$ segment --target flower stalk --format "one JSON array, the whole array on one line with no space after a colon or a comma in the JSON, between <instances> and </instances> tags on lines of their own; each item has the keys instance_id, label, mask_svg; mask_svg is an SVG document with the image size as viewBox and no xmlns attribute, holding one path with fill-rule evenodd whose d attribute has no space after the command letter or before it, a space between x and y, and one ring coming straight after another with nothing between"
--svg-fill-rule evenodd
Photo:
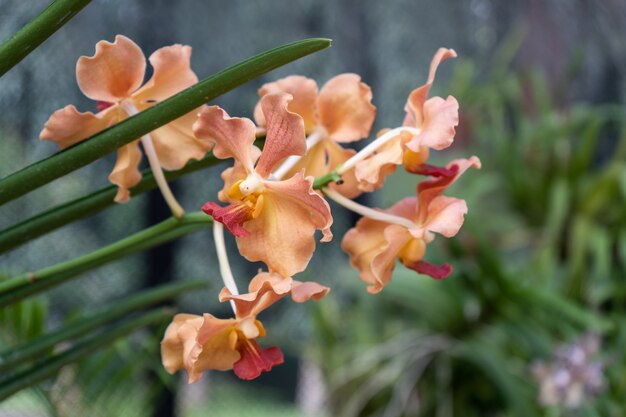
<instances>
[{"instance_id":1,"label":"flower stalk","mask_svg":"<svg viewBox=\"0 0 626 417\"><path fill-rule=\"evenodd\" d=\"M218 222L213 222L213 230L214 242L216 249L221 277L226 288L234 295L238 295L239 293L229 262L224 238L224 229L222 223ZM233 311L236 315L236 306L233 300L229 300Z\"/></svg>"}]
</instances>

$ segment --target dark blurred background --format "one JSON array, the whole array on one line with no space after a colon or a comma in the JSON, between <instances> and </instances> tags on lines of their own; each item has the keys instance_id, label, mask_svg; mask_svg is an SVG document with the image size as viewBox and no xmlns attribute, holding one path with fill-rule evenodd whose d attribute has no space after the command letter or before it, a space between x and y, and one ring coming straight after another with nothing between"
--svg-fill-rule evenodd
<instances>
[{"instance_id":1,"label":"dark blurred background","mask_svg":"<svg viewBox=\"0 0 626 417\"><path fill-rule=\"evenodd\" d=\"M338 73L355 71L372 87L378 112L374 131L401 123L407 93L425 81L431 57L439 47L455 48L460 58L442 64L433 92L440 96L455 95L461 104L461 122L454 147L436 156L437 163L476 153L483 161L483 171L468 173L451 193L467 199L470 209L465 229L454 241L438 242L428 254L435 260L450 260L457 272L444 282L431 282L398 266L393 283L378 297L368 296L340 248L340 239L357 218L333 206L335 242L320 246L303 279L313 279L334 287L331 296L314 306L281 304L265 318L271 341L284 346L288 362L252 384L212 373L196 386L186 387L182 378L166 376L159 365L158 344L163 328L133 337L65 371L41 387L46 397L27 390L0 405L0 416L86 415L101 416L297 415L465 416L624 416L626 324L624 320L626 256L624 106L626 87L626 1L563 0L379 1L375 0L227 2L191 0L96 0L0 80L0 178L57 151L55 144L39 142L38 135L50 113L70 103L85 111L96 111L95 104L81 94L75 80L75 64L80 55L92 55L97 42L123 33L139 44L147 55L162 46L179 43L193 46L192 67L200 79L259 52L295 40L316 36L332 38L333 47L281 68L215 100L232 115L251 116L260 84L295 73L316 79L319 85ZM215 301L221 284L210 234L201 232L103 267L32 302L45 304L47 329L139 289L165 282L207 277L213 288L179 299L179 311L227 315L229 310ZM45 236L0 256L0 273L7 276L44 267L96 249L170 216L158 193L150 193ZM0 208L0 229L104 186L114 161L112 155ZM219 167L194 173L174 183L174 191L188 211L197 209L220 189ZM0 0L0 39L5 40L47 6L47 1ZM413 192L417 179L399 172L379 192L361 198L364 203L385 208ZM229 238L234 271L244 283L258 267L240 260ZM20 330L5 324L1 342L10 347ZM576 363L572 351L581 352L586 361Z\"/></svg>"}]
</instances>

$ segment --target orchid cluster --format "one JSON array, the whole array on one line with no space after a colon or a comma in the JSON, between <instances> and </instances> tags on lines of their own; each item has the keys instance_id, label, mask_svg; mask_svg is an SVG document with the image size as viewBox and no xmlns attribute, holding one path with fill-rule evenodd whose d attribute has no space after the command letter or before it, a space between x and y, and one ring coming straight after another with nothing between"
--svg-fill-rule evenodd
<instances>
[{"instance_id":1,"label":"orchid cluster","mask_svg":"<svg viewBox=\"0 0 626 417\"><path fill-rule=\"evenodd\" d=\"M435 265L425 260L427 247L437 234L452 238L459 231L468 208L465 201L443 194L469 168L480 168L479 158L458 159L441 168L428 163L430 151L448 148L453 142L458 121L458 103L454 97L428 97L438 67L444 60L457 56L453 50L441 48L434 56L426 83L409 93L401 126L380 131L374 140L358 152L345 146L370 136L376 113L371 90L356 74L343 74L333 77L320 90L314 80L301 76L291 76L261 86L253 120L231 116L219 106L204 106L119 149L117 161L108 179L118 186L117 202L129 201L132 187L140 181L141 144L158 184L175 217L185 214L168 186L162 171L179 169L192 159L202 159L210 150L216 158L234 161L221 175L224 185L216 200L207 202L201 209L214 218L214 238L225 288L219 293L220 302L230 302L235 318L221 319L210 315L177 314L167 329L162 344L162 362L169 373L185 368L190 383L199 380L204 370L232 370L241 379L252 379L284 361L279 347L262 348L257 341L266 331L257 316L285 296L299 303L323 298L331 290L318 283L297 281L293 277L307 268L315 250L315 232L321 231L323 243L331 240L333 219L327 198L364 217L343 238L342 246L371 294L379 292L390 282L397 261L418 273L441 279L453 272L449 264ZM157 103L198 82L190 66L191 47L178 45L161 48L149 57L154 75L141 87L147 63L139 47L125 36L117 36L114 42L99 42L94 56L79 58L76 74L81 91L96 102L98 113L81 113L72 105L53 113L41 133L41 139L52 140L64 149ZM354 198L382 187L386 177L400 167L423 178L416 187L416 193L383 210L359 205ZM240 294L229 265L224 242L224 227L235 236L240 254L249 261L263 262L267 266L249 281L247 292ZM254 145L258 137L265 137L262 149Z\"/></svg>"}]
</instances>

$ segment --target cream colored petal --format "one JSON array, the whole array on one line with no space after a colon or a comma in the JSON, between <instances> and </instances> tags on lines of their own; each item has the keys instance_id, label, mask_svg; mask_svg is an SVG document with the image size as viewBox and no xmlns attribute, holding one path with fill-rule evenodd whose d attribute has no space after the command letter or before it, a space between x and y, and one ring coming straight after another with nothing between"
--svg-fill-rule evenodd
<instances>
[{"instance_id":1,"label":"cream colored petal","mask_svg":"<svg viewBox=\"0 0 626 417\"><path fill-rule=\"evenodd\" d=\"M93 57L82 56L78 61L76 69L77 82L82 92L88 97L96 101L115 102L129 97L142 84L145 72L146 64L145 58L139 46L125 36L117 35L114 42L101 41L96 44L96 51Z\"/></svg>"},{"instance_id":2,"label":"cream colored petal","mask_svg":"<svg viewBox=\"0 0 626 417\"><path fill-rule=\"evenodd\" d=\"M161 127L150 133L153 140L154 146L160 162L163 168L167 170L174 170L181 169L192 159L198 160L202 159L212 146L211 142L201 142L196 139L193 134L192 127L196 119L197 112L193 111Z\"/></svg>"},{"instance_id":3,"label":"cream colored petal","mask_svg":"<svg viewBox=\"0 0 626 417\"><path fill-rule=\"evenodd\" d=\"M363 83L358 75L346 73L337 76L328 81L323 87L320 92L317 103L320 121L332 139L339 142L350 142L359 140L368 136L374 121L376 113L376 107L371 104L372 96L371 88L367 84Z\"/></svg>"},{"instance_id":4,"label":"cream colored petal","mask_svg":"<svg viewBox=\"0 0 626 417\"><path fill-rule=\"evenodd\" d=\"M306 134L310 133L318 126L318 120L315 107L318 93L317 83L313 80L307 77L294 75L269 83L264 84L258 91L260 97L270 94L281 93L287 93L292 95L293 99L288 105L288 110L301 116L304 122ZM254 114L255 120L259 126L266 126L265 118L259 101L255 107Z\"/></svg>"},{"instance_id":5,"label":"cream colored petal","mask_svg":"<svg viewBox=\"0 0 626 417\"><path fill-rule=\"evenodd\" d=\"M156 51L150 56L149 60L154 70L151 79L133 95L133 99L137 101L161 101L168 98L198 82L197 75L190 69L191 47L178 44L161 48Z\"/></svg>"},{"instance_id":6,"label":"cream colored petal","mask_svg":"<svg viewBox=\"0 0 626 417\"><path fill-rule=\"evenodd\" d=\"M117 106L105 110L97 114L89 112L81 113L72 105L68 105L62 109L58 110L51 115L40 134L40 139L53 141L62 149L69 147L105 129L117 121L117 116L118 110Z\"/></svg>"},{"instance_id":7,"label":"cream colored petal","mask_svg":"<svg viewBox=\"0 0 626 417\"><path fill-rule=\"evenodd\" d=\"M301 116L288 110L288 105L292 98L291 95L284 93L265 95L261 100L261 108L266 120L266 139L264 144L262 153L255 168L256 172L264 178L267 178L280 162L289 156L294 155L304 155L307 151L303 120Z\"/></svg>"},{"instance_id":8,"label":"cream colored petal","mask_svg":"<svg viewBox=\"0 0 626 417\"><path fill-rule=\"evenodd\" d=\"M208 142L214 141L216 145L213 151L214 155L218 158L223 159L231 157L240 162L248 174L253 172L253 156L252 152L256 128L253 122L246 118L231 117L222 109L218 106L210 106L205 108L199 113L197 121L193 125L193 131L195 136L202 141Z\"/></svg>"},{"instance_id":9,"label":"cream colored petal","mask_svg":"<svg viewBox=\"0 0 626 417\"><path fill-rule=\"evenodd\" d=\"M139 170L139 166L142 156L139 146L139 141L135 141L118 149L117 154L117 160L113 170L109 176L110 182L118 186L118 191L114 200L119 203L127 202L130 198L130 189L139 183L141 179L141 173Z\"/></svg>"}]
</instances>

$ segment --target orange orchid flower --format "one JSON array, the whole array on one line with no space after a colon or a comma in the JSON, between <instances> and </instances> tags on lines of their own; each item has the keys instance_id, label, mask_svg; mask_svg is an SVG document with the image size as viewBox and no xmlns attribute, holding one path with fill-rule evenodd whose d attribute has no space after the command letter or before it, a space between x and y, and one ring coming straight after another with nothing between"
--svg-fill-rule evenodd
<instances>
[{"instance_id":1,"label":"orange orchid flower","mask_svg":"<svg viewBox=\"0 0 626 417\"><path fill-rule=\"evenodd\" d=\"M371 104L372 94L370 87L362 82L358 74L346 73L331 78L318 93L318 86L314 80L301 76L290 76L262 86L259 90L260 97L270 94L282 92L291 94L294 98L289 104L289 109L303 117L306 135L310 135L308 140L309 150L304 157L294 160L294 164L286 164L281 171L287 178L304 169L306 175L317 177L327 174L354 155L355 150L343 148L341 144L357 141L368 136L376 115L376 107ZM343 176L343 183L330 186L351 199L360 194L353 171ZM266 122L259 102L256 107L254 115L258 125L265 126Z\"/></svg>"},{"instance_id":2,"label":"orange orchid flower","mask_svg":"<svg viewBox=\"0 0 626 417\"><path fill-rule=\"evenodd\" d=\"M189 384L197 381L202 377L202 372L209 369L222 370L233 370L239 378L249 380L258 377L262 372L271 370L273 366L283 363L283 355L279 347L261 348L256 339L265 336L265 330L261 322L256 318L258 314L290 293L294 301L301 303L311 299L317 301L330 292L328 288L312 282L303 283L271 273L260 273L250 283L248 294L234 295L225 287L220 294L220 301L232 301L236 307L236 317L231 319L219 319L207 313L202 316L188 314L178 314L167 328L161 345L162 361L166 370L171 374L183 368L187 371Z\"/></svg>"},{"instance_id":3,"label":"orange orchid flower","mask_svg":"<svg viewBox=\"0 0 626 417\"><path fill-rule=\"evenodd\" d=\"M46 123L40 135L40 139L54 141L63 149L79 142L185 89L199 81L190 67L191 47L177 44L159 49L150 56L149 60L154 70L151 78L142 86L146 68L145 57L139 46L125 36L118 35L113 43L103 41L97 42L95 55L91 57L83 56L77 61L76 74L79 87L86 96L96 101L99 112L95 114L90 112L81 113L71 104L53 113ZM154 150L162 167L169 170L181 169L190 159L201 159L209 149L194 138L191 127L196 118L194 111L150 133ZM126 202L130 197L129 190L141 180L139 165L142 157L137 140L119 148L115 166L108 179L119 187L115 202Z\"/></svg>"},{"instance_id":4,"label":"orange orchid flower","mask_svg":"<svg viewBox=\"0 0 626 417\"><path fill-rule=\"evenodd\" d=\"M431 242L437 233L449 238L457 234L464 220L464 216L467 212L467 206L464 200L443 196L443 192L468 168L480 168L480 160L475 156L468 159L453 160L445 169L451 174L422 181L417 187L417 197L405 198L387 210L380 211L383 217L387 216L389 221L361 218L355 227L348 231L343 240L342 247L349 255L352 266L359 270L361 279L369 284L367 290L371 293L378 293L391 279L396 259L409 268L437 279L442 279L451 273L452 269L448 264L439 266L423 261L427 244Z\"/></svg>"},{"instance_id":5,"label":"orange orchid flower","mask_svg":"<svg viewBox=\"0 0 626 417\"><path fill-rule=\"evenodd\" d=\"M301 116L288 110L289 94L267 94L261 99L261 107L265 118L267 133L263 151L260 155L253 145L256 127L251 120L244 118L232 118L219 106L211 106L201 112L193 128L197 138L204 141L215 141L214 155L219 158L235 158L235 166L226 170L222 175L225 181L225 187L219 195L219 199L230 204L225 208L214 202L207 202L201 209L223 225L236 237L240 253L249 261L264 261L271 270L279 273L283 276L291 276L305 269L315 249L314 233L317 228L323 231L322 243L332 239L330 228L332 221L329 205L319 194L312 189L313 177L305 177L301 171L289 179L281 181L270 178L277 165L290 155L303 155L306 151L303 120Z\"/></svg>"},{"instance_id":6,"label":"orange orchid flower","mask_svg":"<svg viewBox=\"0 0 626 417\"><path fill-rule=\"evenodd\" d=\"M406 115L403 124L404 129L394 129L391 140L386 141L374 154L355 165L355 175L359 183L360 188L366 191L371 191L381 186L386 175L393 173L398 165L404 164L406 170L413 173L438 176L452 174L443 169L425 164L429 156L430 149L441 150L447 148L452 144L455 134L455 128L458 124L458 102L454 97L448 96L445 100L440 97L427 98L435 78L437 67L446 59L456 57L456 52L451 49L440 48L435 55L431 63L427 82L410 93L405 106ZM388 132L383 130L380 135Z\"/></svg>"}]
</instances>

